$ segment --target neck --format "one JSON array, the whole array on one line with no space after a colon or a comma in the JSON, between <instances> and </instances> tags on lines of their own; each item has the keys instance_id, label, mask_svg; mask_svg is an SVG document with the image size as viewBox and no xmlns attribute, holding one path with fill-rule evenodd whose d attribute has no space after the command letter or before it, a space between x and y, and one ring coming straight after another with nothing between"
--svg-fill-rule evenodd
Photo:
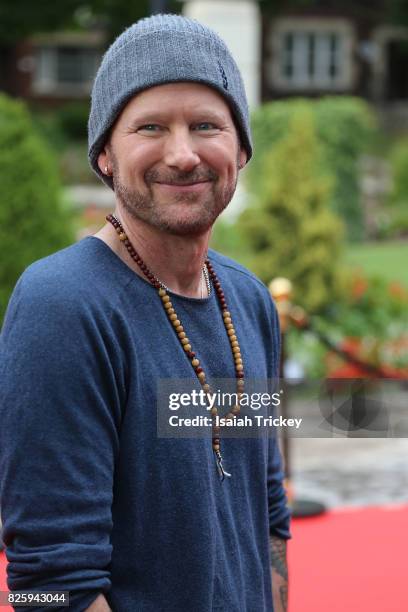
<instances>
[{"instance_id":1,"label":"neck","mask_svg":"<svg viewBox=\"0 0 408 612\"><path fill-rule=\"evenodd\" d=\"M176 236L158 230L141 221L130 218L120 210L116 209L114 214L119 219L123 226L128 238L147 266L159 280L167 286L172 292L189 297L199 298L206 294L206 290L202 271L207 252L211 230L202 235L194 236ZM109 222L94 235L102 240L137 274L145 278L139 267L132 259L119 240L116 232Z\"/></svg>"}]
</instances>

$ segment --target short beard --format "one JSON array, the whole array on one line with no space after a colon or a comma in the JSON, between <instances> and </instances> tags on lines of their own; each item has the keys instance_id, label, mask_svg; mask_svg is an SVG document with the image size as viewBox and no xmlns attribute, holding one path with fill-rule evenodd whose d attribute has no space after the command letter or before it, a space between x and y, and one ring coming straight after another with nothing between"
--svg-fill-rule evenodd
<instances>
[{"instance_id":1,"label":"short beard","mask_svg":"<svg viewBox=\"0 0 408 612\"><path fill-rule=\"evenodd\" d=\"M110 155L112 167L113 184L116 197L126 211L133 219L142 221L160 231L179 236L200 235L207 232L212 226L218 217L228 205L234 195L238 178L238 161L235 180L229 184L222 190L217 188L218 175L210 169L203 172L194 171L173 173L168 177L160 176L162 182L178 182L186 184L200 180L206 180L211 181L211 190L206 199L203 199L200 209L193 214L168 215L165 204L157 202L154 196L152 185L159 176L156 170L147 171L145 175L145 182L148 187L148 193L144 194L125 185L121 181L117 159L111 150ZM171 199L175 203L179 202L190 203L192 207L203 196L195 193L177 195Z\"/></svg>"}]
</instances>

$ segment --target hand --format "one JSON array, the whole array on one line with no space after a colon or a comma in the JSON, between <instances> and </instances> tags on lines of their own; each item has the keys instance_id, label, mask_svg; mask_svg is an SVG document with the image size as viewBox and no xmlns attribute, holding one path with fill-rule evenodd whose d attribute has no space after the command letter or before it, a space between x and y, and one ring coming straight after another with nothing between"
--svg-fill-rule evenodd
<instances>
[{"instance_id":1,"label":"hand","mask_svg":"<svg viewBox=\"0 0 408 612\"><path fill-rule=\"evenodd\" d=\"M94 601L86 610L85 612L112 612L112 611L106 600L105 596L101 593Z\"/></svg>"}]
</instances>

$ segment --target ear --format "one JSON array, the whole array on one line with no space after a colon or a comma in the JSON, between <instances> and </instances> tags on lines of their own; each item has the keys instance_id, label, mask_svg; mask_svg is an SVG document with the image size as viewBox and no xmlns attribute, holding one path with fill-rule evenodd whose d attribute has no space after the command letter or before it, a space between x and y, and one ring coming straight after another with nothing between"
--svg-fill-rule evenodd
<instances>
[{"instance_id":1,"label":"ear","mask_svg":"<svg viewBox=\"0 0 408 612\"><path fill-rule=\"evenodd\" d=\"M110 163L109 158L109 154L106 145L99 155L97 160L98 166L102 174L104 174L110 176L112 172Z\"/></svg>"},{"instance_id":2,"label":"ear","mask_svg":"<svg viewBox=\"0 0 408 612\"><path fill-rule=\"evenodd\" d=\"M238 158L239 163L238 163L240 171L242 169L243 169L246 164L247 160L247 154L244 148L242 147L241 146L240 151Z\"/></svg>"}]
</instances>

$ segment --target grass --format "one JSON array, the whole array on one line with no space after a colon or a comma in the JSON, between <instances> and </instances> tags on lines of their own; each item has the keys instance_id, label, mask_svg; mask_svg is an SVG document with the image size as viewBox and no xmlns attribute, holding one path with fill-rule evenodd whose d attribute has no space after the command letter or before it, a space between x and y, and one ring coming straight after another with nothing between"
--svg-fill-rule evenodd
<instances>
[{"instance_id":1,"label":"grass","mask_svg":"<svg viewBox=\"0 0 408 612\"><path fill-rule=\"evenodd\" d=\"M396 281L408 287L408 241L404 242L400 241L394 241L392 242L370 243L355 245L349 245L346 250L344 260L345 264L355 269L360 269L369 276L377 276L389 281Z\"/></svg>"}]
</instances>

